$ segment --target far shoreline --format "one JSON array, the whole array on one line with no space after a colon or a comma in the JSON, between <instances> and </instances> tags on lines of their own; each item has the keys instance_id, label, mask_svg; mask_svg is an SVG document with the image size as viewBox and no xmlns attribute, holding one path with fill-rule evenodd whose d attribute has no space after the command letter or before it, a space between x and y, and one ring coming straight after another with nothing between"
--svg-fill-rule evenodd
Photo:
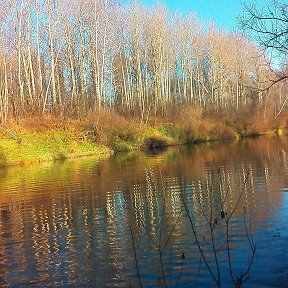
<instances>
[{"instance_id":1,"label":"far shoreline","mask_svg":"<svg viewBox=\"0 0 288 288\"><path fill-rule=\"evenodd\" d=\"M160 125L141 125L135 122L126 132L122 126L119 130L111 125L108 130L110 130L106 137L110 139L105 142L100 140L94 125L86 124L80 129L75 129L75 125L65 127L58 129L45 129L42 131L35 131L19 126L15 126L11 130L7 128L3 129L0 135L0 168L11 166L21 166L38 163L61 161L91 157L98 159L105 159L118 152L143 151L149 152L157 150L167 146L192 145L220 141L233 140L237 141L241 139L265 136L282 136L287 135L287 129L277 129L266 132L258 132L254 131L240 134L230 129L228 134L225 127L222 133L215 134L204 132L197 135L193 129L183 132L180 127L165 123Z\"/></svg>"}]
</instances>

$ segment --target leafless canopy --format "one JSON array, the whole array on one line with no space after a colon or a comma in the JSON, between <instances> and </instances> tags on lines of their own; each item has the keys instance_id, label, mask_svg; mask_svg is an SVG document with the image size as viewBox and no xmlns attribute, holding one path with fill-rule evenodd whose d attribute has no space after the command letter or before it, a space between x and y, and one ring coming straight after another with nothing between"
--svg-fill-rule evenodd
<instances>
[{"instance_id":1,"label":"leafless canopy","mask_svg":"<svg viewBox=\"0 0 288 288\"><path fill-rule=\"evenodd\" d=\"M277 71L277 77L268 88L269 88L274 84L287 79L288 78L287 65L288 37L288 3L285 1L281 1L273 0L268 6L268 4L262 9L258 9L254 3L250 4L244 4L244 14L239 20L242 28L252 36L260 45L266 53L270 53L276 60L277 64L276 66L274 62L274 71L276 70L275 65L279 71L279 65L282 65L281 72Z\"/></svg>"}]
</instances>

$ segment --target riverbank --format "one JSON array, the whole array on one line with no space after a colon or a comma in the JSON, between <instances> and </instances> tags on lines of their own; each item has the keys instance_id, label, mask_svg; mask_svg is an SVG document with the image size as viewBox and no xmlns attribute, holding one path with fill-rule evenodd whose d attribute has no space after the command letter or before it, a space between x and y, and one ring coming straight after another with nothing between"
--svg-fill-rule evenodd
<instances>
[{"instance_id":1,"label":"riverbank","mask_svg":"<svg viewBox=\"0 0 288 288\"><path fill-rule=\"evenodd\" d=\"M62 160L79 157L90 156L94 156L98 158L104 158L109 156L114 152L104 145L89 143L89 141L82 140L69 131L59 130L60 131L50 130L43 132L33 132L22 129L16 133L9 130L6 130L0 137L0 166L21 165L38 162L44 162Z\"/></svg>"},{"instance_id":2,"label":"riverbank","mask_svg":"<svg viewBox=\"0 0 288 288\"><path fill-rule=\"evenodd\" d=\"M206 142L218 140L237 139L254 136L265 135L287 135L287 129L283 128L274 128L269 130L266 126L266 131L256 129L255 126L241 124L219 121L211 119L200 119L196 118L190 119L184 115L182 121L176 121L173 123L162 120L155 124L144 124L136 119L127 119L116 114L106 113L102 113L100 117L95 118L91 117L81 121L77 120L61 120L50 117L50 118L33 119L29 118L23 119L18 123L11 122L4 126L2 125L0 131L0 166L15 165L23 165L29 163L53 161L93 155L98 158L105 158L116 152L124 151L147 150L153 150L166 146Z\"/></svg>"}]
</instances>

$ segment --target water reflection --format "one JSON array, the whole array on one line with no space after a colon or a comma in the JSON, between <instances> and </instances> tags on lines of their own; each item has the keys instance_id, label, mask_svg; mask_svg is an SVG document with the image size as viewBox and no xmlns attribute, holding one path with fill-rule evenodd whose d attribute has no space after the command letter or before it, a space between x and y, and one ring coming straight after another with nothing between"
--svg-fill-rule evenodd
<instances>
[{"instance_id":1,"label":"water reflection","mask_svg":"<svg viewBox=\"0 0 288 288\"><path fill-rule=\"evenodd\" d=\"M285 138L263 138L254 140L246 140L239 143L213 143L191 147L176 147L158 155L146 155L139 153L117 155L104 162L96 162L92 159L7 169L0 171L0 285L4 287L48 287L62 286L71 287L138 287L142 281L144 287L153 287L165 284L170 287L189 287L193 286L204 287L215 284L201 256L190 223L191 219L197 231L197 236L212 272L217 278L217 268L209 224L213 222L213 234L221 278L222 287L231 287L231 277L228 264L225 219L221 219L221 211L234 215L229 222L229 239L231 264L234 280L246 271L252 255L247 235L258 245L247 287L269 287L273 282L273 287L281 287L288 278L287 263L288 252L287 207L287 158L288 144ZM137 277L134 248L141 278ZM245 229L243 206L246 212L247 233ZM184 202L189 210L190 219L186 214ZM134 239L134 247L130 231L130 226ZM269 263L263 261L269 257Z\"/></svg>"}]
</instances>

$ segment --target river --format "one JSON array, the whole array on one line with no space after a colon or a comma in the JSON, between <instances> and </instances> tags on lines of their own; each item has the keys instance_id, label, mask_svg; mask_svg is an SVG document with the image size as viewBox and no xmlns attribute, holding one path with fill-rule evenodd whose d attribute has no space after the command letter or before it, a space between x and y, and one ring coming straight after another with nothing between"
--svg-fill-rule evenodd
<instances>
[{"instance_id":1,"label":"river","mask_svg":"<svg viewBox=\"0 0 288 288\"><path fill-rule=\"evenodd\" d=\"M117 154L104 161L97 161L92 158L78 160L4 168L0 168L0 287L142 287L211 287L232 287L243 282L243 287L287 287L288 275L288 138L261 137L254 139L245 139L238 142L213 142L201 145L172 147L159 153L129 153Z\"/></svg>"}]
</instances>

